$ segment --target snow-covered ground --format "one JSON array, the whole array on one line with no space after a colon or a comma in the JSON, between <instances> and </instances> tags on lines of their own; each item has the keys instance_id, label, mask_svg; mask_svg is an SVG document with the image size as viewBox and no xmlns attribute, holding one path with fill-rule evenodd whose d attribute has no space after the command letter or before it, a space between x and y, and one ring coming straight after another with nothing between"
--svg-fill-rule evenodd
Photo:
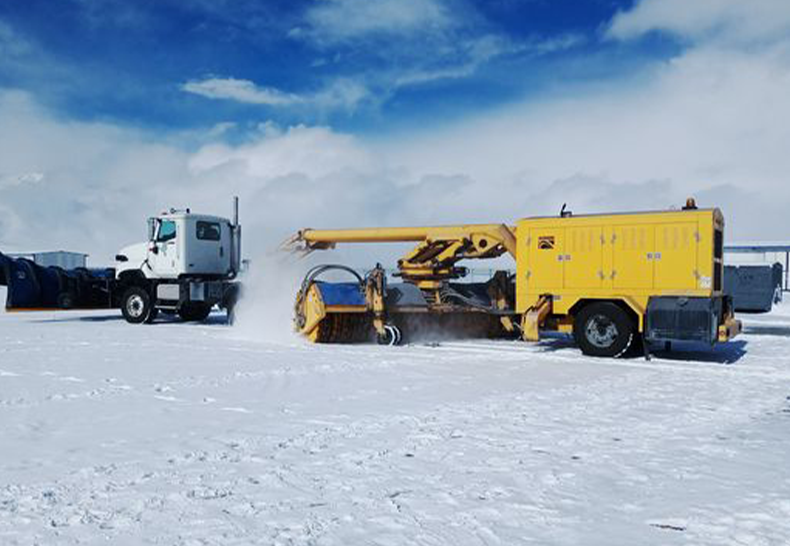
<instances>
[{"instance_id":1,"label":"snow-covered ground","mask_svg":"<svg viewBox=\"0 0 790 546\"><path fill-rule=\"evenodd\" d=\"M534 345L512 342L454 342L393 348L370 346L310 346L297 341L279 344L248 339L219 320L200 326L173 322L131 327L113 313L0 314L0 544L227 545L273 544L482 545L788 544L790 529L790 305L765 316L743 316L748 331L736 341L708 352L696 347L681 348L650 361L585 359L567 340L553 339Z\"/></svg>"}]
</instances>

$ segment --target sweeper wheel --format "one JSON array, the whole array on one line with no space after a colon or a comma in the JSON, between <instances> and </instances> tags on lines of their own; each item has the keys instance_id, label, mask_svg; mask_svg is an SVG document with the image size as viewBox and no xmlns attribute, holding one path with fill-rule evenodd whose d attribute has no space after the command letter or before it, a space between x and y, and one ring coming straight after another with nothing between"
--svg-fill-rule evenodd
<instances>
[{"instance_id":1,"label":"sweeper wheel","mask_svg":"<svg viewBox=\"0 0 790 546\"><path fill-rule=\"evenodd\" d=\"M402 340L402 332L398 327L393 325L388 324L384 326L385 332L386 333L377 335L377 344L382 345L395 346L400 344Z\"/></svg>"}]
</instances>

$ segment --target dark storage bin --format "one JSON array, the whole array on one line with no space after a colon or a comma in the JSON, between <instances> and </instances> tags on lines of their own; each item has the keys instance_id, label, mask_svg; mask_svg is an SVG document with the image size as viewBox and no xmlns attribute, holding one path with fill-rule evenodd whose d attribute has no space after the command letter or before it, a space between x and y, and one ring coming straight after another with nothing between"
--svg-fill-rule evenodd
<instances>
[{"instance_id":1,"label":"dark storage bin","mask_svg":"<svg viewBox=\"0 0 790 546\"><path fill-rule=\"evenodd\" d=\"M732 297L735 311L750 312L769 312L781 294L781 287L783 270L781 264L776 263L772 265L743 265L737 266L731 265L725 266L724 292Z\"/></svg>"}]
</instances>

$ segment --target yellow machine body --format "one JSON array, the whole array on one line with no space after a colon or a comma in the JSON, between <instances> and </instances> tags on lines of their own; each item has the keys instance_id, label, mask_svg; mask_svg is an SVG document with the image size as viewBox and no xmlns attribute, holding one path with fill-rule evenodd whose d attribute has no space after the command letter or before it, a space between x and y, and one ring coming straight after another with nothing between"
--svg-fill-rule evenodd
<instances>
[{"instance_id":1,"label":"yellow machine body","mask_svg":"<svg viewBox=\"0 0 790 546\"><path fill-rule=\"evenodd\" d=\"M482 325L482 331L504 335L516 334L525 340L538 341L541 331L556 330L579 334L574 325L584 309L594 304L617 306L629 315L629 336L645 334L649 316L670 329L651 333L654 339L671 339L671 324L697 313L693 320L706 319L715 332L701 337L713 341L727 341L739 333L741 329L722 290L724 219L719 209L698 209L692 205L685 210L524 218L515 225L493 224L403 228L384 228L341 230L302 230L286 243L288 248L304 251L333 248L338 243L416 242L417 246L398 261L398 276L418 289L424 304L413 306L391 302L383 269L371 278L359 279L359 297L338 300L330 283L305 283L297 299L297 329L313 341L345 341L364 339L358 329L375 330L381 339L389 324L403 324L410 317L437 317L441 320ZM466 270L455 265L462 260L495 258L506 254L515 258L515 276L502 271L481 288L487 294L485 307L457 294L463 285L448 282L463 276ZM591 339L603 339L608 335L605 327L598 325ZM705 313L707 308L712 309L712 323ZM332 300L324 303L321 290Z\"/></svg>"},{"instance_id":2,"label":"yellow machine body","mask_svg":"<svg viewBox=\"0 0 790 546\"><path fill-rule=\"evenodd\" d=\"M641 331L648 300L651 296L675 295L711 297L722 293L723 265L722 259L724 219L718 208L677 211L528 218L519 221L517 227L517 245L516 312L522 314L536 306L541 296L550 295L553 315L568 315L581 301L590 299L623 301L636 313Z\"/></svg>"}]
</instances>

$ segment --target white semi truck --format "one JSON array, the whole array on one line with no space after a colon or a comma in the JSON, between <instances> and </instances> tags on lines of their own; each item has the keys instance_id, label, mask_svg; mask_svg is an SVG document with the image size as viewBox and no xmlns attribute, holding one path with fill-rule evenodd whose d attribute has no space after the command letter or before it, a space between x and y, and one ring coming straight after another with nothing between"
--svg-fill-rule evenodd
<instances>
[{"instance_id":1,"label":"white semi truck","mask_svg":"<svg viewBox=\"0 0 790 546\"><path fill-rule=\"evenodd\" d=\"M124 247L115 255L115 268L76 268L44 267L24 258L14 258L0 254L0 285L8 285L6 309L10 311L65 309L95 309L120 308L124 318L131 323L152 322L160 312L175 314L188 321L201 321L206 319L215 305L226 310L230 322L241 290L237 277L241 270L241 227L238 220L238 198L234 198L233 221L222 217L191 213L190 209L180 210L172 209L148 220L148 241Z\"/></svg>"},{"instance_id":2,"label":"white semi truck","mask_svg":"<svg viewBox=\"0 0 790 546\"><path fill-rule=\"evenodd\" d=\"M241 268L241 227L238 221L238 198L234 198L234 222L225 218L193 213L189 210L171 210L148 220L148 241L124 247L116 256L115 279L119 305L125 319L131 323L152 322L160 311L177 314L185 321L199 321L206 320L214 304L226 309L232 322L234 307L239 295L239 284L235 280Z\"/></svg>"}]
</instances>

